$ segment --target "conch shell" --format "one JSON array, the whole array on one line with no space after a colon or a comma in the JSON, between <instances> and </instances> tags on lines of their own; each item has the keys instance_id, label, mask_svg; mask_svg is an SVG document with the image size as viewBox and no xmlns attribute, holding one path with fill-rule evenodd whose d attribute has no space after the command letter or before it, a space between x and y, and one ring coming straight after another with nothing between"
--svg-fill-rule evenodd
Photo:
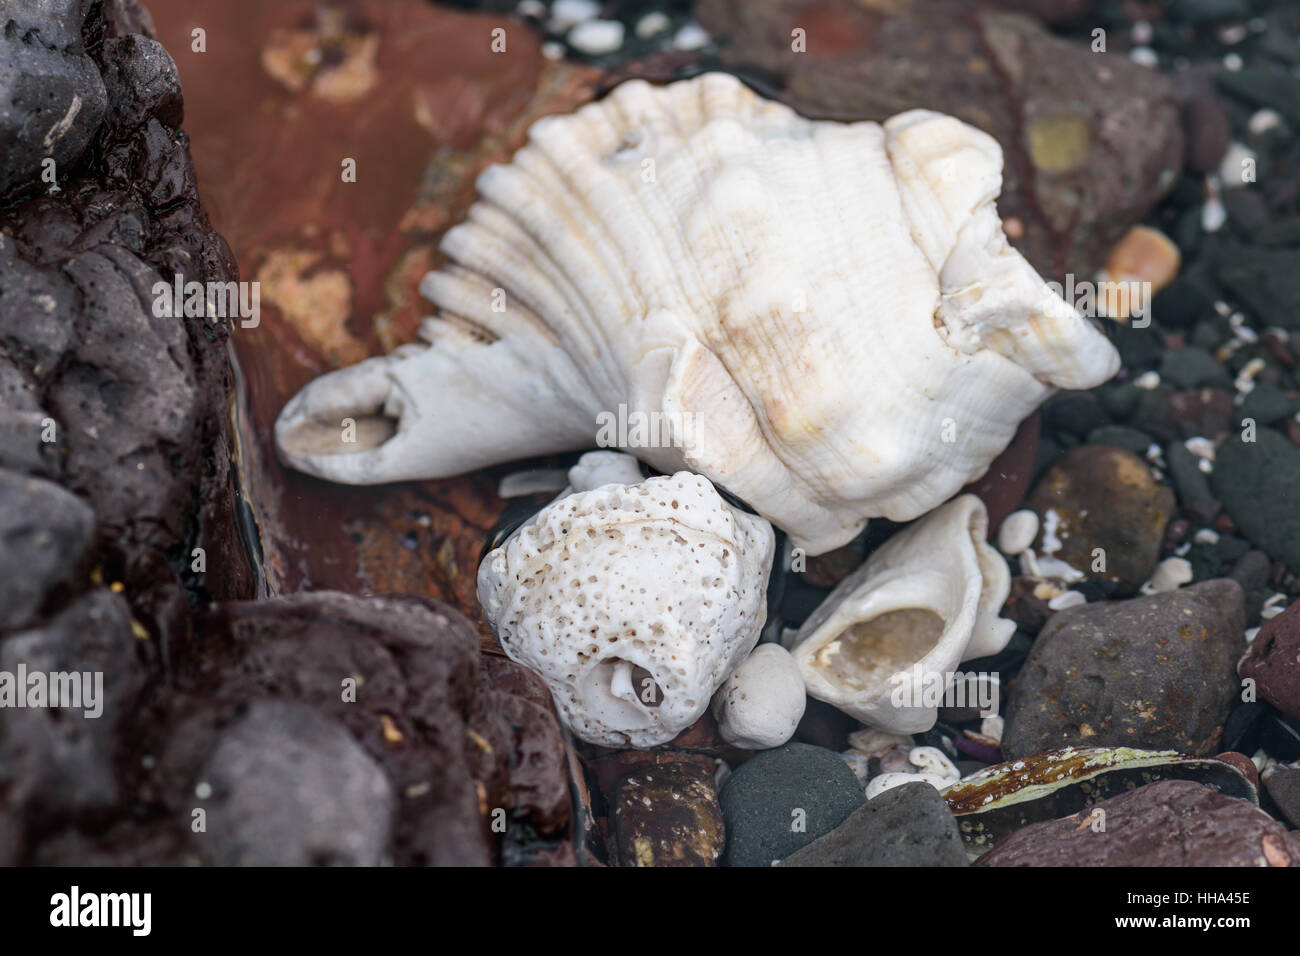
<instances>
[{"instance_id":1,"label":"conch shell","mask_svg":"<svg viewBox=\"0 0 1300 956\"><path fill-rule=\"evenodd\" d=\"M938 707L928 702L927 685L946 686L960 661L995 654L1005 647L1015 630L1014 622L996 617L1010 591L1010 572L1002 556L986 542L987 510L975 495L960 496L894 536L833 590L793 637L791 650L809 693L875 728L895 733L913 733L929 729L936 721Z\"/></svg>"},{"instance_id":2,"label":"conch shell","mask_svg":"<svg viewBox=\"0 0 1300 956\"><path fill-rule=\"evenodd\" d=\"M766 585L774 554L774 534L768 522L725 503L707 479L687 472L643 479L633 458L612 451L586 454L569 473L570 488L483 559L478 572L478 598L507 656L535 671L547 682L563 722L582 740L605 745L647 747L668 742L702 715L715 691L755 647L766 617Z\"/></svg>"},{"instance_id":3,"label":"conch shell","mask_svg":"<svg viewBox=\"0 0 1300 956\"><path fill-rule=\"evenodd\" d=\"M660 87L633 80L572 114L541 119L511 163L490 167L477 180L481 199L441 243L450 264L425 276L421 290L438 307L414 344L313 381L284 408L275 429L283 460L313 475L352 484L447 477L511 459L617 443L665 474L689 469L737 495L813 555L846 543L872 515L908 521L936 507L984 471L1029 413L1057 386L1078 389L1098 385L1118 369L1118 355L1100 332L1055 294L1006 240L993 203L1001 188L1002 154L993 138L949 116L915 109L881 123L812 121L755 94L727 74L710 74Z\"/></svg>"}]
</instances>

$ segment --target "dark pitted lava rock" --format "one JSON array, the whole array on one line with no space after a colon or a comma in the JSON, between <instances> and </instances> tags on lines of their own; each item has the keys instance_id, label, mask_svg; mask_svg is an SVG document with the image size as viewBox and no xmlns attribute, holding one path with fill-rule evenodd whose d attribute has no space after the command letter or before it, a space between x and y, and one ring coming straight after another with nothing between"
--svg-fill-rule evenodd
<instances>
[{"instance_id":1,"label":"dark pitted lava rock","mask_svg":"<svg viewBox=\"0 0 1300 956\"><path fill-rule=\"evenodd\" d=\"M108 4L37 4L50 19L18 33L25 43L56 47L71 56L84 46L108 111L99 109L80 160L58 163L58 189L41 182L11 189L0 209L0 389L21 382L21 401L0 413L0 464L51 479L88 502L97 520L91 563L106 581L119 581L147 633L163 642L187 634L190 601L185 584L204 598L251 597L254 587L244 548L236 531L236 506L229 465L231 372L224 352L232 322L199 315L175 318L155 316L156 282L228 282L238 278L232 258L199 204L185 136L174 129L182 115L176 67L157 43L132 31L148 28L148 15L132 0ZM6 109L28 110L27 122L49 129L51 107L2 98ZM204 572L192 568L193 548L202 547ZM85 103L76 117L95 115Z\"/></svg>"},{"instance_id":2,"label":"dark pitted lava rock","mask_svg":"<svg viewBox=\"0 0 1300 956\"><path fill-rule=\"evenodd\" d=\"M39 0L17 4L6 4L3 11L4 27L0 34L0 174L0 195L40 178L43 160L51 158L58 178L80 158L96 134L107 108L105 85L95 61L87 55L82 26L83 0Z\"/></svg>"},{"instance_id":3,"label":"dark pitted lava rock","mask_svg":"<svg viewBox=\"0 0 1300 956\"><path fill-rule=\"evenodd\" d=\"M531 675L517 677L518 694L491 684L483 671L475 627L459 613L435 600L412 598L358 598L329 591L268 601L222 605L208 623L205 655L178 680L184 689L209 695L225 707L268 695L310 705L342 724L380 765L402 798L394 822L391 856L396 863L477 865L493 862L495 837L491 828L494 818L529 827L543 840L560 840L565 834L571 817L565 744L552 709L542 707ZM493 665L502 686L510 686L502 673L516 666L504 661ZM355 679L355 701L345 700L344 680Z\"/></svg>"},{"instance_id":4,"label":"dark pitted lava rock","mask_svg":"<svg viewBox=\"0 0 1300 956\"><path fill-rule=\"evenodd\" d=\"M692 763L666 763L638 771L621 779L615 786L612 814L612 835L619 865L643 867L713 866L722 854L725 841L725 825L710 770Z\"/></svg>"},{"instance_id":5,"label":"dark pitted lava rock","mask_svg":"<svg viewBox=\"0 0 1300 956\"><path fill-rule=\"evenodd\" d=\"M30 623L50 594L71 582L78 571L91 540L95 515L81 499L53 483L0 469L0 631L22 627Z\"/></svg>"},{"instance_id":6,"label":"dark pitted lava rock","mask_svg":"<svg viewBox=\"0 0 1300 956\"><path fill-rule=\"evenodd\" d=\"M1167 78L1118 56L1094 54L1086 44L1055 37L1033 19L1017 14L974 8L957 0L867 5L846 0L781 0L757 5L739 0L705 0L694 7L699 20L722 45L721 59L731 67L785 81L784 100L807 115L820 118L881 120L908 108L929 108L952 114L992 134L1006 155L999 212L1017 223L1024 234L1016 242L1042 274L1062 278L1067 271L1090 275L1101 265L1114 242L1176 181L1184 151L1180 110ZM804 29L806 52L792 50L792 29Z\"/></svg>"},{"instance_id":7,"label":"dark pitted lava rock","mask_svg":"<svg viewBox=\"0 0 1300 956\"><path fill-rule=\"evenodd\" d=\"M1033 866L1194 866L1205 867L1300 866L1300 840L1255 805L1189 781L1161 781L1137 788L1060 819L1033 824L1006 837L973 864L982 867Z\"/></svg>"},{"instance_id":8,"label":"dark pitted lava rock","mask_svg":"<svg viewBox=\"0 0 1300 956\"><path fill-rule=\"evenodd\" d=\"M205 827L192 833L191 842L206 861L218 866L297 866L320 865L373 866L383 862L394 810L395 793L382 768L337 721L306 705L274 700L253 701L244 715L223 731L196 784L195 804L206 810Z\"/></svg>"},{"instance_id":9,"label":"dark pitted lava rock","mask_svg":"<svg viewBox=\"0 0 1300 956\"><path fill-rule=\"evenodd\" d=\"M1255 680L1259 697L1269 702L1291 718L1300 719L1300 600L1293 603L1282 613L1264 622L1238 667L1239 676Z\"/></svg>"},{"instance_id":10,"label":"dark pitted lava rock","mask_svg":"<svg viewBox=\"0 0 1300 956\"><path fill-rule=\"evenodd\" d=\"M94 3L36 0L6 12L0 44L0 468L6 468L3 513L5 599L0 628L0 656L10 664L104 673L105 717L92 721L57 711L0 711L0 855L14 862L140 859L123 841L106 854L83 833L140 835L125 807L143 756L135 747L139 688L160 682L163 670L188 651L193 603L253 596L256 590L231 475L231 372L225 352L232 322L199 315L171 318L154 314L156 282L231 282L239 278L233 260L199 203L182 120L176 66L152 37L150 17L135 0ZM51 157L57 184L41 178Z\"/></svg>"},{"instance_id":11,"label":"dark pitted lava rock","mask_svg":"<svg viewBox=\"0 0 1300 956\"><path fill-rule=\"evenodd\" d=\"M1266 778L1264 785L1267 793L1285 821L1294 829L1300 830L1300 769L1292 768L1278 768Z\"/></svg>"},{"instance_id":12,"label":"dark pitted lava rock","mask_svg":"<svg viewBox=\"0 0 1300 956\"><path fill-rule=\"evenodd\" d=\"M1157 480L1150 467L1133 453L1115 447L1082 446L1068 452L1051 466L1030 494L1026 504L1040 516L1040 532L1034 546L1036 552L1063 560L1077 571L1117 583L1119 595L1135 592L1149 577L1158 561L1166 525L1176 510L1173 491Z\"/></svg>"},{"instance_id":13,"label":"dark pitted lava rock","mask_svg":"<svg viewBox=\"0 0 1300 956\"><path fill-rule=\"evenodd\" d=\"M87 815L101 817L112 810L123 797L122 774L114 763L119 734L128 726L146 676L137 654L130 607L121 596L99 589L77 599L41 627L11 632L0 641L0 670L16 678L19 673L87 672L102 675L93 685L94 702L82 697L82 708L15 707L10 700L0 707L0 832L8 818L11 839L0 841L0 864L19 864L39 836L66 826Z\"/></svg>"},{"instance_id":14,"label":"dark pitted lava rock","mask_svg":"<svg viewBox=\"0 0 1300 956\"><path fill-rule=\"evenodd\" d=\"M318 592L263 601L223 603L196 623L196 653L182 659L171 683L152 687L121 731L132 757L121 766L122 789L136 811L78 835L64 832L25 857L43 866L73 863L184 865L220 860L299 862L325 844L307 863L383 860L398 865L572 865L578 861L571 835L570 756L557 721L534 678L505 659L485 667L473 625L456 611L430 598L364 597ZM342 832L327 839L309 827L290 828L284 840L251 850L250 837L274 825L284 801L298 807L319 807L336 821L351 820L366 839L353 847ZM277 774L281 797L233 785L239 765L272 761L276 753L296 763L313 784L303 787ZM274 742L263 748L241 729L229 751L231 730L267 701L253 725ZM366 786L344 793L340 758L359 774ZM191 833L192 811L209 810L207 834ZM227 792L210 779L214 766L226 767ZM382 777L394 801L361 799L363 793L380 794ZM224 835L214 833L214 800ZM323 778L312 769L333 766Z\"/></svg>"},{"instance_id":15,"label":"dark pitted lava rock","mask_svg":"<svg viewBox=\"0 0 1300 956\"><path fill-rule=\"evenodd\" d=\"M1127 600L1078 606L1056 613L1042 630L1010 691L1002 749L1009 760L1065 746L1126 747L1207 755L1218 751L1223 726L1239 690L1235 666L1244 646L1242 589L1231 579L1216 579L1175 591Z\"/></svg>"},{"instance_id":16,"label":"dark pitted lava rock","mask_svg":"<svg viewBox=\"0 0 1300 956\"><path fill-rule=\"evenodd\" d=\"M1216 495L1244 537L1271 557L1284 563L1293 570L1300 571L1300 477L1300 449L1277 431L1261 426L1254 430L1254 441L1245 441L1240 431L1219 448L1211 481Z\"/></svg>"},{"instance_id":17,"label":"dark pitted lava rock","mask_svg":"<svg viewBox=\"0 0 1300 956\"><path fill-rule=\"evenodd\" d=\"M806 744L794 743L762 752L739 767L726 779L719 798L726 825L726 865L768 867L834 829L865 802L865 797L854 773L837 753Z\"/></svg>"},{"instance_id":18,"label":"dark pitted lava rock","mask_svg":"<svg viewBox=\"0 0 1300 956\"><path fill-rule=\"evenodd\" d=\"M910 783L884 791L854 812L837 827L783 860L779 866L846 867L896 866L959 867L968 865L968 858L953 815L936 789L925 783Z\"/></svg>"}]
</instances>

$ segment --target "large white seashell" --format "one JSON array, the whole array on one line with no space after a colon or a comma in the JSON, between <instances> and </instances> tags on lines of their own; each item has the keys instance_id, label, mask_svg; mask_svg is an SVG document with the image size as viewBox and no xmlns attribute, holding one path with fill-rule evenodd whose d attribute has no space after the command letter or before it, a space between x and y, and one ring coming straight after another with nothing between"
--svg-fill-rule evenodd
<instances>
[{"instance_id":1,"label":"large white seashell","mask_svg":"<svg viewBox=\"0 0 1300 956\"><path fill-rule=\"evenodd\" d=\"M481 198L441 244L451 264L426 276L421 288L439 309L420 329L423 342L318 378L287 404L276 425L277 446L288 464L321 477L356 484L452 476L498 462L596 445L611 416L629 427L608 437L666 474L689 469L730 490L814 555L849 541L872 515L908 521L936 507L981 473L1054 386L1086 389L1116 371L1119 357L1101 333L1056 295L1006 241L993 203L1001 188L1002 151L991 137L947 115L911 110L881 124L811 121L756 95L727 74L709 74L661 87L633 80L573 114L539 120L511 163L488 168L477 181ZM356 419L356 441L343 441L343 418ZM638 434L646 421L665 427Z\"/></svg>"},{"instance_id":2,"label":"large white seashell","mask_svg":"<svg viewBox=\"0 0 1300 956\"><path fill-rule=\"evenodd\" d=\"M714 692L755 646L766 617L766 583L775 551L771 525L726 503L706 479L687 472L642 480L634 458L613 452L589 452L569 473L571 488L485 558L478 571L478 598L507 655L538 673L548 683L563 722L581 739L602 745L647 747L670 741L703 714Z\"/></svg>"},{"instance_id":3,"label":"large white seashell","mask_svg":"<svg viewBox=\"0 0 1300 956\"><path fill-rule=\"evenodd\" d=\"M925 685L951 673L962 660L991 655L1003 649L1015 631L1015 622L996 617L1010 590L1010 573L1004 559L986 541L987 511L977 496L962 495L895 535L834 589L797 632L791 649L810 695L832 704L870 726L894 733L915 733L932 727L937 717L937 707L926 704Z\"/></svg>"}]
</instances>

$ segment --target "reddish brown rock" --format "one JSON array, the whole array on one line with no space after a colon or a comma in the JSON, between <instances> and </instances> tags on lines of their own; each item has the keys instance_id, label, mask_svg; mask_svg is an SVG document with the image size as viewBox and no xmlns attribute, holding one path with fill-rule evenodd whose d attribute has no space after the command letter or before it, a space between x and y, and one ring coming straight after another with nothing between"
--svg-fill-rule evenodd
<instances>
[{"instance_id":1,"label":"reddish brown rock","mask_svg":"<svg viewBox=\"0 0 1300 956\"><path fill-rule=\"evenodd\" d=\"M623 866L652 867L713 866L722 854L725 841L725 827L711 773L693 763L666 763L632 773L618 781L614 791L612 828L619 864Z\"/></svg>"},{"instance_id":2,"label":"reddish brown rock","mask_svg":"<svg viewBox=\"0 0 1300 956\"><path fill-rule=\"evenodd\" d=\"M1300 866L1300 841L1269 815L1246 800L1225 796L1194 782L1164 781L1144 786L1061 819L1031 825L1008 836L976 861L974 866L1199 866L1203 867Z\"/></svg>"},{"instance_id":3,"label":"reddish brown rock","mask_svg":"<svg viewBox=\"0 0 1300 956\"><path fill-rule=\"evenodd\" d=\"M991 463L985 474L964 488L961 493L974 493L984 502L989 514L988 536L992 538L1003 520L1010 514L1019 508L1029 490L1038 448L1038 441L1041 429L1041 415L1036 412L1022 422L1008 447Z\"/></svg>"},{"instance_id":4,"label":"reddish brown rock","mask_svg":"<svg viewBox=\"0 0 1300 956\"><path fill-rule=\"evenodd\" d=\"M1026 504L1039 514L1041 530L1033 548L1041 554L1058 539L1061 546L1049 552L1083 574L1116 582L1120 594L1134 593L1149 577L1157 563L1166 526L1176 509L1173 491L1158 481L1148 464L1131 452L1120 448L1086 445L1073 449L1054 463L1033 489Z\"/></svg>"},{"instance_id":5,"label":"reddish brown rock","mask_svg":"<svg viewBox=\"0 0 1300 956\"><path fill-rule=\"evenodd\" d=\"M1282 614L1264 622L1238 669L1241 676L1255 680L1259 697L1271 703L1290 717L1300 719L1300 601L1292 603Z\"/></svg>"},{"instance_id":6,"label":"reddish brown rock","mask_svg":"<svg viewBox=\"0 0 1300 956\"><path fill-rule=\"evenodd\" d=\"M1126 600L1076 606L1056 613L1042 630L1012 686L1006 709L1002 749L1009 760L1065 746L1120 747L1210 755L1217 751L1224 723L1240 689L1233 670L1243 647L1243 591L1233 579L1215 579L1176 591Z\"/></svg>"},{"instance_id":7,"label":"reddish brown rock","mask_svg":"<svg viewBox=\"0 0 1300 956\"><path fill-rule=\"evenodd\" d=\"M504 14L470 13L415 0L362 0L354 2L203 3L201 20L207 34L206 53L191 50L195 5L158 0L153 9L159 37L175 57L186 95L186 117L203 195L247 278L262 281L262 316L258 328L237 330L234 339L248 400L241 421L241 478L259 530L266 574L277 592L326 588L434 595L478 620L474 580L482 540L504 506L494 492L503 469L445 481L361 489L331 485L279 467L271 442L271 424L287 399L318 374L411 341L429 305L417 292L421 275L441 261L435 246L442 232L461 218L475 197L472 181L487 164L508 158L536 118L578 106L592 95L598 72L542 58L537 32ZM493 28L506 30L506 53L493 53L491 39ZM355 182L343 181L343 160L355 160ZM480 625L485 647L495 643Z\"/></svg>"}]
</instances>

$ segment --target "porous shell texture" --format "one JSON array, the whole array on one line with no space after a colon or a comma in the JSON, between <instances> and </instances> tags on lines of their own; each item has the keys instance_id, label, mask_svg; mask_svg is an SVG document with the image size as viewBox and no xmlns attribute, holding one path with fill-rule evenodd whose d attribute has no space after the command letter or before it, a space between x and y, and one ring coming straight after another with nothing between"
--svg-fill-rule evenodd
<instances>
[{"instance_id":1,"label":"porous shell texture","mask_svg":"<svg viewBox=\"0 0 1300 956\"><path fill-rule=\"evenodd\" d=\"M649 747L669 741L702 715L716 689L755 646L766 617L766 584L774 553L774 533L767 522L726 503L706 479L686 472L629 483L587 484L619 472L608 459L626 457L601 451L587 455L570 473L571 491L548 506L481 562L477 596L507 655L538 673L547 682L563 721L582 740L603 745Z\"/></svg>"},{"instance_id":2,"label":"porous shell texture","mask_svg":"<svg viewBox=\"0 0 1300 956\"><path fill-rule=\"evenodd\" d=\"M285 406L275 430L279 451L288 464L321 477L354 484L446 477L510 459L616 442L666 474L689 469L730 490L814 555L844 544L874 515L904 522L932 510L982 473L1026 417L1055 387L1090 388L1114 374L1119 357L1101 333L1055 294L1006 241L993 203L1001 188L1002 152L992 137L949 116L915 109L880 123L812 121L755 94L729 75L708 74L660 87L633 80L572 114L542 119L510 163L488 168L477 181L481 198L441 243L449 264L426 277L421 287L439 311L422 326L421 342L317 379ZM357 420L356 441L341 440L344 417Z\"/></svg>"},{"instance_id":3,"label":"porous shell texture","mask_svg":"<svg viewBox=\"0 0 1300 956\"><path fill-rule=\"evenodd\" d=\"M996 616L1010 591L1010 573L1003 557L987 543L987 510L975 495L960 496L895 535L832 591L794 636L791 649L810 695L829 703L872 727L895 733L914 733L929 729L936 721L938 708L930 702L926 686L946 684L960 661L997 653L1005 647L1015 630L1014 622Z\"/></svg>"}]
</instances>

